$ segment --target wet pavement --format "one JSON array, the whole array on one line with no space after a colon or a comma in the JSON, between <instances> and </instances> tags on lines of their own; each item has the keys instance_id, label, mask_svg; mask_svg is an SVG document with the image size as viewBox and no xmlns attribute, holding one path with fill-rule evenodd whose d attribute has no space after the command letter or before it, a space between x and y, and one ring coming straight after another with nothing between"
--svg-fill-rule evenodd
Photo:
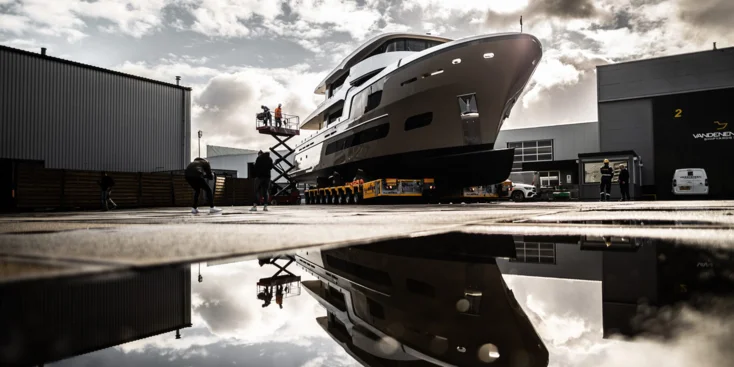
<instances>
[{"instance_id":1,"label":"wet pavement","mask_svg":"<svg viewBox=\"0 0 734 367\"><path fill-rule=\"evenodd\" d=\"M730 366L734 357L734 323L731 316L734 306L734 202L632 203L515 203L459 205L367 206L358 209L335 206L273 207L270 212L249 213L246 208L226 208L223 215L191 215L180 209L71 213L18 214L0 217L0 331L0 365L177 366L353 366L436 365L475 366L644 366L654 363L669 366ZM255 258L278 257L269 264Z\"/></svg>"}]
</instances>

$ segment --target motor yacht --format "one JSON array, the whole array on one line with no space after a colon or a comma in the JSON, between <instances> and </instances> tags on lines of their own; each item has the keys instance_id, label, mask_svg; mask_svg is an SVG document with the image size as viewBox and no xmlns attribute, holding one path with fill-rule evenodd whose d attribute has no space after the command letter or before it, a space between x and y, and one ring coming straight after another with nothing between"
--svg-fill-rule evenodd
<instances>
[{"instance_id":1,"label":"motor yacht","mask_svg":"<svg viewBox=\"0 0 734 367\"><path fill-rule=\"evenodd\" d=\"M342 61L315 89L315 93L324 95L325 100L298 126L303 130L318 130L296 147L295 168L290 175L299 182L313 183L336 172L346 179L351 179L359 169L373 178L435 178L437 184L459 187L493 184L505 180L512 169L513 149L495 149L494 144L503 122L510 114L535 70L542 56L542 47L537 38L526 33L510 33L475 36L455 40L426 34L388 33L370 39Z\"/></svg>"},{"instance_id":2,"label":"motor yacht","mask_svg":"<svg viewBox=\"0 0 734 367\"><path fill-rule=\"evenodd\" d=\"M296 262L317 280L303 280L302 287L325 308L325 315L315 320L345 351L365 366L502 366L547 367L549 359L548 350L528 317L505 282L496 262L496 257L516 257L512 236L486 236L479 241L457 233L425 241L389 241L362 246L329 250L308 250L297 253Z\"/></svg>"}]
</instances>

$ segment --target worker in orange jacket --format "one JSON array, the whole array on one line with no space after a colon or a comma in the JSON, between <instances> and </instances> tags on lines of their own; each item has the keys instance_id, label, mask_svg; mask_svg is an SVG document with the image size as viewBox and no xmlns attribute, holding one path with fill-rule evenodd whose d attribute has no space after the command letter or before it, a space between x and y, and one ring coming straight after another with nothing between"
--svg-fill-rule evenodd
<instances>
[{"instance_id":1,"label":"worker in orange jacket","mask_svg":"<svg viewBox=\"0 0 734 367\"><path fill-rule=\"evenodd\" d=\"M278 106L275 110L274 112L275 122L277 127L281 127L282 125L282 111L281 104L278 104Z\"/></svg>"}]
</instances>

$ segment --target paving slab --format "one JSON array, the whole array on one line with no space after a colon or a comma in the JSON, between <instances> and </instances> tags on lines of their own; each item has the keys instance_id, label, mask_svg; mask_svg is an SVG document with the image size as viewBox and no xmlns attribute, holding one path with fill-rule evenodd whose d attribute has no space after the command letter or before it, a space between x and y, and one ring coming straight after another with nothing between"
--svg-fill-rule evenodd
<instances>
[{"instance_id":1,"label":"paving slab","mask_svg":"<svg viewBox=\"0 0 734 367\"><path fill-rule=\"evenodd\" d=\"M70 268L106 270L214 260L276 252L280 253L315 246L347 246L365 244L381 240L418 236L429 236L454 231L479 234L615 235L651 237L666 239L680 239L704 245L729 246L734 242L734 201L694 202L634 202L606 203L550 202L375 206L275 206L268 212L249 212L249 207L226 207L223 213L194 215L181 208L168 208L105 212L25 213L0 216L0 256L13 256L40 261L54 261L75 264ZM8 281L16 279L17 272L2 272L0 278ZM37 276L58 274L38 268ZM34 271L25 269L22 275L27 276Z\"/></svg>"}]
</instances>

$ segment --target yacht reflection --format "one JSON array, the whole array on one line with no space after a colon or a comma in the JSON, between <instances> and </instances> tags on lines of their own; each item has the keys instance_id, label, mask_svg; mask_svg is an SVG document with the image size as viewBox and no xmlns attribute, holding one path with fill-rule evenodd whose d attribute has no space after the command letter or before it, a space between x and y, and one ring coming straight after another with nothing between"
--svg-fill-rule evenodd
<instances>
[{"instance_id":1,"label":"yacht reflection","mask_svg":"<svg viewBox=\"0 0 734 367\"><path fill-rule=\"evenodd\" d=\"M428 238L418 238L340 249L300 252L296 258L298 265L319 279L302 282L303 288L327 309L327 316L316 319L326 332L350 354L364 365L375 366L417 365L470 366L482 365L527 367L548 365L548 351L526 315L505 283L495 261L496 257L516 257L512 236L480 236L455 233Z\"/></svg>"},{"instance_id":2,"label":"yacht reflection","mask_svg":"<svg viewBox=\"0 0 734 367\"><path fill-rule=\"evenodd\" d=\"M37 366L164 333L176 331L175 338L180 338L179 330L191 326L191 271L189 265L184 265L131 272L27 281L0 284L0 362L1 366Z\"/></svg>"},{"instance_id":3,"label":"yacht reflection","mask_svg":"<svg viewBox=\"0 0 734 367\"><path fill-rule=\"evenodd\" d=\"M687 305L705 312L712 298L731 297L734 293L734 251L679 245L667 241L622 237L566 236L518 236L514 239L517 256L511 259L498 259L498 266L504 274L600 281L602 286L603 337L607 338L616 334L633 337L643 334L670 337L675 330L674 326L658 318L660 309L672 310L683 305Z\"/></svg>"}]
</instances>

